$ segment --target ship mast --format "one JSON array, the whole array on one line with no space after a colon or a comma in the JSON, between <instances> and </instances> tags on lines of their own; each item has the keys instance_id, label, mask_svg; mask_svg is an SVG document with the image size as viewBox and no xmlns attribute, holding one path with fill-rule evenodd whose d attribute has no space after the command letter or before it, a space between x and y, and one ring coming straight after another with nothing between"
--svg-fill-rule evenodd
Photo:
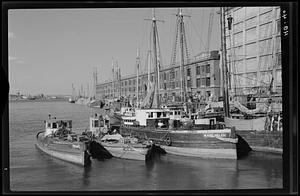
<instances>
[{"instance_id":1,"label":"ship mast","mask_svg":"<svg viewBox=\"0 0 300 196\"><path fill-rule=\"evenodd\" d=\"M173 67L172 72L174 72L175 60L176 62L177 46L178 38L179 36L179 40L180 58L181 58L180 65L180 71L179 69L180 75L180 94L181 100L182 102L186 102L186 98L187 84L185 81L184 70L184 64L187 64L189 60L189 56L186 39L185 31L185 27L183 17L191 17L188 15L183 15L182 10L183 9L178 9L177 14L175 14L177 18L176 24L175 33L171 58L171 66Z\"/></svg>"},{"instance_id":2,"label":"ship mast","mask_svg":"<svg viewBox=\"0 0 300 196\"><path fill-rule=\"evenodd\" d=\"M137 70L136 85L136 100L137 98L136 105L137 109L139 106L139 70L140 62L139 53L139 49L137 49L137 55L136 62Z\"/></svg>"},{"instance_id":3,"label":"ship mast","mask_svg":"<svg viewBox=\"0 0 300 196\"><path fill-rule=\"evenodd\" d=\"M183 18L182 11L183 10L179 9L179 15L178 13L179 18L180 30L180 47L181 55L180 72L181 89L181 96L184 103L186 102L186 93L184 71L184 67L183 69L184 63L184 56L183 36L184 36L183 31L184 26L183 25Z\"/></svg>"},{"instance_id":4,"label":"ship mast","mask_svg":"<svg viewBox=\"0 0 300 196\"><path fill-rule=\"evenodd\" d=\"M155 82L154 83L155 92L154 96L153 107L158 108L160 107L160 101L159 90L160 86L159 85L160 83L159 78L160 66L160 62L158 61L157 52L157 50L158 34L156 22L158 21L163 22L162 20L157 20L155 17L155 10L153 7L153 15L152 19L150 19L152 21L152 35L154 59L154 63L155 67L154 72L155 72L154 79ZM149 20L149 19L145 19L145 20Z\"/></svg>"},{"instance_id":5,"label":"ship mast","mask_svg":"<svg viewBox=\"0 0 300 196\"><path fill-rule=\"evenodd\" d=\"M221 43L222 59L223 81L224 85L223 92L224 97L223 99L224 105L225 117L229 117L229 101L228 96L229 98L228 89L228 78L227 61L226 49L225 34L225 16L224 7L221 7L220 10L220 15L221 33Z\"/></svg>"}]
</instances>

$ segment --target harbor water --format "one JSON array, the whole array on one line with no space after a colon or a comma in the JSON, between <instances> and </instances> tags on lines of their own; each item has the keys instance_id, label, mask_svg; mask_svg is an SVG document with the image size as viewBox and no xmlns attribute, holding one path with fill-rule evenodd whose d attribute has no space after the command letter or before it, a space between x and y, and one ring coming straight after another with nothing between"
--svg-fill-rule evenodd
<instances>
[{"instance_id":1,"label":"harbor water","mask_svg":"<svg viewBox=\"0 0 300 196\"><path fill-rule=\"evenodd\" d=\"M97 111L86 106L69 103L66 101L11 101L9 104L9 146L10 166L9 170L10 178L10 191L118 191L177 190L204 190L251 189L281 189L283 186L283 179L282 159L281 155L257 152L252 152L245 158L238 160L208 159L195 158L171 155L168 154L157 158L147 164L142 161L137 161L114 158L104 161L92 160L91 166L85 168L77 165L59 160L51 157L38 150L35 146L35 137L37 132L45 129L44 122L48 117L49 114L58 118L69 119L73 121L73 131L80 133L89 127L89 117Z\"/></svg>"}]
</instances>

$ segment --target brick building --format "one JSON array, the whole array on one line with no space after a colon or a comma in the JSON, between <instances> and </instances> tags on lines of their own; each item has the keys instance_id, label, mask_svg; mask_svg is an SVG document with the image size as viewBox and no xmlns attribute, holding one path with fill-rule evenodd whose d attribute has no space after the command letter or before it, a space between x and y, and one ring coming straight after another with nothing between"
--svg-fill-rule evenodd
<instances>
[{"instance_id":1,"label":"brick building","mask_svg":"<svg viewBox=\"0 0 300 196\"><path fill-rule=\"evenodd\" d=\"M208 54L203 53L190 59L190 63L184 65L187 93L195 98L207 98L212 95L216 97L220 97L220 70L219 66L220 58L219 51L212 51ZM114 82L98 83L96 89L97 98L104 98L108 99L115 98L122 96L131 98L136 96L136 75L129 76L124 76ZM160 95L163 102L168 101L179 101L180 95L180 68L178 63L171 67L163 68L160 72ZM148 80L148 73L139 74L139 97L142 99L146 95ZM154 73L152 72L150 76L150 80L153 81Z\"/></svg>"}]
</instances>

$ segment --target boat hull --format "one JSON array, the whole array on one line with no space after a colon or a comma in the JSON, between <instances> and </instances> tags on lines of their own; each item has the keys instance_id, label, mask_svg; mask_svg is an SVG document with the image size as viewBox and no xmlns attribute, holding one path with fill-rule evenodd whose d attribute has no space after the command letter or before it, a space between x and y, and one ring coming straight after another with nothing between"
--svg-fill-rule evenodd
<instances>
[{"instance_id":1,"label":"boat hull","mask_svg":"<svg viewBox=\"0 0 300 196\"><path fill-rule=\"evenodd\" d=\"M119 143L114 144L114 143L111 144L103 142L100 144L105 147L113 156L118 158L134 160L145 161L146 158L146 154L148 149L144 148L142 148L128 147L127 145L117 144Z\"/></svg>"},{"instance_id":2,"label":"boat hull","mask_svg":"<svg viewBox=\"0 0 300 196\"><path fill-rule=\"evenodd\" d=\"M254 151L258 151L271 152L282 154L283 152L283 140L282 131L269 131L265 130L265 127L266 117L260 117L262 118L252 119L237 119L227 118L223 119L225 120L226 127L235 127L236 129L236 133L238 134L246 140L249 145Z\"/></svg>"},{"instance_id":3,"label":"boat hull","mask_svg":"<svg viewBox=\"0 0 300 196\"><path fill-rule=\"evenodd\" d=\"M148 127L140 128L142 127L125 126L121 126L120 133L123 135L131 135L138 138L143 139L149 139L160 145L167 153L172 154L186 156L200 157L205 158L216 158L233 159L237 159L237 153L236 148L237 138L234 137L234 133L229 129L211 130L161 130Z\"/></svg>"},{"instance_id":4,"label":"boat hull","mask_svg":"<svg viewBox=\"0 0 300 196\"><path fill-rule=\"evenodd\" d=\"M238 130L243 130L250 131L248 130L264 131L265 129L266 117L262 117L253 119L237 119L225 117L224 119L226 127L235 127L237 131Z\"/></svg>"},{"instance_id":5,"label":"boat hull","mask_svg":"<svg viewBox=\"0 0 300 196\"><path fill-rule=\"evenodd\" d=\"M80 149L74 148L71 146L73 145L71 142L62 144L55 144L51 139L47 139L43 137L43 134L38 134L37 137L36 147L45 153L51 156L62 160L65 161L80 165L85 166L89 165L91 163L90 159L90 155L87 152L87 150L83 149L85 144L80 144Z\"/></svg>"}]
</instances>

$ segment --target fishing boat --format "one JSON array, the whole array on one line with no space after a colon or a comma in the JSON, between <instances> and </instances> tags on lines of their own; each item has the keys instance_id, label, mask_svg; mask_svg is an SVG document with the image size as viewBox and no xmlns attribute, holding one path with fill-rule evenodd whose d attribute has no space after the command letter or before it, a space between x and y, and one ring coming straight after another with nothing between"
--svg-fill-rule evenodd
<instances>
[{"instance_id":1,"label":"fishing boat","mask_svg":"<svg viewBox=\"0 0 300 196\"><path fill-rule=\"evenodd\" d=\"M110 135L108 134L103 136L100 140L102 145L115 157L124 159L137 160L145 161L146 160L146 156L149 149L147 146L137 142L139 141L135 138L124 138L119 134L114 134Z\"/></svg>"},{"instance_id":2,"label":"fishing boat","mask_svg":"<svg viewBox=\"0 0 300 196\"><path fill-rule=\"evenodd\" d=\"M120 131L110 124L109 119L100 115L96 114L90 117L90 133L92 136L93 140L98 142L115 157L119 158L135 160L140 160L145 161L153 153L165 154L164 150L159 147L154 145L148 140L139 140L136 138L131 136L123 137L118 133Z\"/></svg>"},{"instance_id":3,"label":"fishing boat","mask_svg":"<svg viewBox=\"0 0 300 196\"><path fill-rule=\"evenodd\" d=\"M168 153L178 155L211 158L237 159L238 155L237 150L238 137L236 136L234 128L226 128L221 124L218 123L214 118L200 119L196 121L185 117L181 110L171 109L161 107L159 92L159 79L160 61L157 51L157 42L158 38L155 15L153 14L152 22L153 48L155 72L155 78L152 84L148 81L151 85L147 95L141 105L135 109L134 115L130 116L122 116L123 120L120 129L120 134L125 137L128 136L133 136L140 139L150 140L159 145ZM178 16L181 22L183 16L181 11L179 11ZM183 59L181 62L181 70L183 65Z\"/></svg>"},{"instance_id":4,"label":"fishing boat","mask_svg":"<svg viewBox=\"0 0 300 196\"><path fill-rule=\"evenodd\" d=\"M37 140L36 145L40 150L53 157L66 161L81 165L86 166L90 164L90 156L88 150L89 140L76 134L72 132L72 120L58 119L49 119L45 121L45 131L41 131L37 133L36 138Z\"/></svg>"},{"instance_id":5,"label":"fishing boat","mask_svg":"<svg viewBox=\"0 0 300 196\"><path fill-rule=\"evenodd\" d=\"M36 138L36 147L45 153L53 157L69 162L77 164L83 166L88 166L91 162L90 157L100 159L107 158L111 158L110 153L104 148L100 145L91 140L90 138L85 135L80 135L72 132L72 120L60 119L53 118L52 120L49 115L49 119L44 121L45 125L45 131L41 131L37 133Z\"/></svg>"}]
</instances>

